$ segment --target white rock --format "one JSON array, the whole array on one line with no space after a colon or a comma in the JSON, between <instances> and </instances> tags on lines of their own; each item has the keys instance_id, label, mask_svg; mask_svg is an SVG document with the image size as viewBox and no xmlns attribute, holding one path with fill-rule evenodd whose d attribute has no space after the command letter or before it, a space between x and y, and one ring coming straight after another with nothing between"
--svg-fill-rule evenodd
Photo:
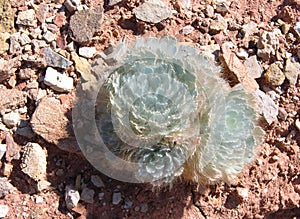
<instances>
[{"instance_id":1,"label":"white rock","mask_svg":"<svg viewBox=\"0 0 300 219\"><path fill-rule=\"evenodd\" d=\"M295 26L294 25L294 30L296 34L296 36L299 40L300 38L300 22L297 22Z\"/></svg>"},{"instance_id":2,"label":"white rock","mask_svg":"<svg viewBox=\"0 0 300 219\"><path fill-rule=\"evenodd\" d=\"M93 56L97 51L95 47L83 47L79 48L79 55L86 58L92 58Z\"/></svg>"},{"instance_id":3,"label":"white rock","mask_svg":"<svg viewBox=\"0 0 300 219\"><path fill-rule=\"evenodd\" d=\"M245 67L246 67L247 71L251 77L256 78L260 78L263 72L263 70L258 61L256 56L250 56L252 57L247 58L244 63Z\"/></svg>"},{"instance_id":4,"label":"white rock","mask_svg":"<svg viewBox=\"0 0 300 219\"><path fill-rule=\"evenodd\" d=\"M31 41L31 40L27 34L23 33L22 33L19 38L20 44L23 46L30 43Z\"/></svg>"},{"instance_id":5,"label":"white rock","mask_svg":"<svg viewBox=\"0 0 300 219\"><path fill-rule=\"evenodd\" d=\"M6 151L6 144L0 144L0 161L4 155Z\"/></svg>"},{"instance_id":6,"label":"white rock","mask_svg":"<svg viewBox=\"0 0 300 219\"><path fill-rule=\"evenodd\" d=\"M123 1L124 0L109 0L109 1L108 5L111 6L115 5Z\"/></svg>"},{"instance_id":7,"label":"white rock","mask_svg":"<svg viewBox=\"0 0 300 219\"><path fill-rule=\"evenodd\" d=\"M66 0L64 3L64 5L67 9L69 12L74 12L80 4L81 3L80 0Z\"/></svg>"},{"instance_id":8,"label":"white rock","mask_svg":"<svg viewBox=\"0 0 300 219\"><path fill-rule=\"evenodd\" d=\"M293 58L288 58L290 59L287 59L284 71L284 73L289 82L294 85L297 83L298 78L300 74L300 63L298 62Z\"/></svg>"},{"instance_id":9,"label":"white rock","mask_svg":"<svg viewBox=\"0 0 300 219\"><path fill-rule=\"evenodd\" d=\"M184 35L188 35L192 33L195 28L193 26L189 25L186 26L181 29L181 33Z\"/></svg>"},{"instance_id":10,"label":"white rock","mask_svg":"<svg viewBox=\"0 0 300 219\"><path fill-rule=\"evenodd\" d=\"M36 26L37 24L37 22L34 9L30 9L28 10L22 11L18 13L16 24L18 24L28 26Z\"/></svg>"},{"instance_id":11,"label":"white rock","mask_svg":"<svg viewBox=\"0 0 300 219\"><path fill-rule=\"evenodd\" d=\"M247 37L257 32L258 31L257 24L255 22L251 21L250 22L243 25L242 28L242 32L244 33L245 37Z\"/></svg>"},{"instance_id":12,"label":"white rock","mask_svg":"<svg viewBox=\"0 0 300 219\"><path fill-rule=\"evenodd\" d=\"M102 187L104 187L104 184L101 178L97 175L92 175L91 177L91 181L93 184L94 185L99 188Z\"/></svg>"},{"instance_id":13,"label":"white rock","mask_svg":"<svg viewBox=\"0 0 300 219\"><path fill-rule=\"evenodd\" d=\"M2 218L6 217L7 213L8 215L9 207L6 205L0 205L0 218Z\"/></svg>"},{"instance_id":14,"label":"white rock","mask_svg":"<svg viewBox=\"0 0 300 219\"><path fill-rule=\"evenodd\" d=\"M272 122L277 120L278 110L279 107L274 102L271 97L265 94L265 93L258 89L255 93L255 95L258 101L258 109L260 109L260 112L264 117L268 124L271 124Z\"/></svg>"},{"instance_id":15,"label":"white rock","mask_svg":"<svg viewBox=\"0 0 300 219\"><path fill-rule=\"evenodd\" d=\"M43 202L43 197L39 196L37 196L35 200L35 203L38 204Z\"/></svg>"},{"instance_id":16,"label":"white rock","mask_svg":"<svg viewBox=\"0 0 300 219\"><path fill-rule=\"evenodd\" d=\"M12 112L5 114L4 114L2 119L4 124L8 127L10 128L18 125L19 121L20 121L20 117L18 112L12 111Z\"/></svg>"},{"instance_id":17,"label":"white rock","mask_svg":"<svg viewBox=\"0 0 300 219\"><path fill-rule=\"evenodd\" d=\"M55 40L56 39L56 35L51 32L52 31L48 31L43 35L43 39L44 39L49 43Z\"/></svg>"},{"instance_id":18,"label":"white rock","mask_svg":"<svg viewBox=\"0 0 300 219\"><path fill-rule=\"evenodd\" d=\"M295 125L299 132L300 132L300 122L298 118L295 122Z\"/></svg>"},{"instance_id":19,"label":"white rock","mask_svg":"<svg viewBox=\"0 0 300 219\"><path fill-rule=\"evenodd\" d=\"M65 75L66 74L61 73L54 69L50 67L49 66L46 70L45 78L44 79L44 83L49 86L54 90L60 92L71 91L73 87L73 80L72 78Z\"/></svg>"},{"instance_id":20,"label":"white rock","mask_svg":"<svg viewBox=\"0 0 300 219\"><path fill-rule=\"evenodd\" d=\"M120 203L122 201L122 197L120 192L114 192L112 198L112 204L116 205Z\"/></svg>"},{"instance_id":21,"label":"white rock","mask_svg":"<svg viewBox=\"0 0 300 219\"><path fill-rule=\"evenodd\" d=\"M74 189L70 186L66 186L65 199L66 204L67 208L71 209L77 206L78 203L80 199L80 195L78 191Z\"/></svg>"}]
</instances>

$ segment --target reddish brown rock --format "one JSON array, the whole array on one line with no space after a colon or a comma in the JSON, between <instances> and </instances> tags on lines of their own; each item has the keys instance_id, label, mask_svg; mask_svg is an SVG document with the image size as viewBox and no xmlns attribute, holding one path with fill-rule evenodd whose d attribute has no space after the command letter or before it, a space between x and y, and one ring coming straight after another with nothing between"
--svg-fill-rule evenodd
<instances>
[{"instance_id":1,"label":"reddish brown rock","mask_svg":"<svg viewBox=\"0 0 300 219\"><path fill-rule=\"evenodd\" d=\"M26 92L21 91L16 89L0 89L0 97L6 97L4 98L0 98L0 111L5 111L9 109L15 109L19 107L23 107L27 101L27 96Z\"/></svg>"}]
</instances>

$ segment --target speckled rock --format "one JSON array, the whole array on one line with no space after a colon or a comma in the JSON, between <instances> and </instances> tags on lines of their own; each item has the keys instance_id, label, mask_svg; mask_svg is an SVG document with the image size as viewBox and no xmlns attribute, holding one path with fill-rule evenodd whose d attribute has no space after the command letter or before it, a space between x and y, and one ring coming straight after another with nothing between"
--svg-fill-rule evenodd
<instances>
[{"instance_id":1,"label":"speckled rock","mask_svg":"<svg viewBox=\"0 0 300 219\"><path fill-rule=\"evenodd\" d=\"M227 30L227 22L221 15L217 14L216 15L216 16L214 20L212 20L209 26L209 33L213 35L225 30L226 28Z\"/></svg>"},{"instance_id":2,"label":"speckled rock","mask_svg":"<svg viewBox=\"0 0 300 219\"><path fill-rule=\"evenodd\" d=\"M87 10L83 10L75 12L75 14L71 16L70 21L70 27L69 25L71 36L73 40L79 43L83 43L91 41L92 38L95 32L98 31L101 25L101 22L103 14L103 10L101 7L98 7Z\"/></svg>"},{"instance_id":3,"label":"speckled rock","mask_svg":"<svg viewBox=\"0 0 300 219\"><path fill-rule=\"evenodd\" d=\"M33 179L37 181L43 180L46 177L47 163L46 153L40 145L36 143L32 143L30 142L25 145L25 149L24 153L22 157L21 167L22 171L23 172Z\"/></svg>"},{"instance_id":4,"label":"speckled rock","mask_svg":"<svg viewBox=\"0 0 300 219\"><path fill-rule=\"evenodd\" d=\"M48 47L44 49L43 52L44 57L48 66L61 68L64 69L65 69L71 66L73 63L61 55L53 51L51 48Z\"/></svg>"},{"instance_id":5,"label":"speckled rock","mask_svg":"<svg viewBox=\"0 0 300 219\"><path fill-rule=\"evenodd\" d=\"M6 196L8 194L9 194L13 193L16 189L8 180L6 177L0 177L0 198L2 198Z\"/></svg>"},{"instance_id":6,"label":"speckled rock","mask_svg":"<svg viewBox=\"0 0 300 219\"><path fill-rule=\"evenodd\" d=\"M272 63L269 67L264 75L264 77L266 81L269 85L274 86L274 87L279 86L284 82L285 78L285 76L281 69L280 69L276 63Z\"/></svg>"},{"instance_id":7,"label":"speckled rock","mask_svg":"<svg viewBox=\"0 0 300 219\"><path fill-rule=\"evenodd\" d=\"M11 6L10 1L4 0L0 0L0 32L3 33L5 32L12 33L15 31L14 26L14 17L15 13Z\"/></svg>"},{"instance_id":8,"label":"speckled rock","mask_svg":"<svg viewBox=\"0 0 300 219\"><path fill-rule=\"evenodd\" d=\"M37 26L37 22L35 13L34 9L28 9L30 10L21 11L19 12L17 17L16 24L27 26L35 26L33 27Z\"/></svg>"},{"instance_id":9,"label":"speckled rock","mask_svg":"<svg viewBox=\"0 0 300 219\"><path fill-rule=\"evenodd\" d=\"M27 96L26 92L20 91L16 89L0 89L0 97L6 97L4 98L0 98L0 110L1 112L9 110L19 108L17 107L22 107L26 104L27 100Z\"/></svg>"},{"instance_id":10,"label":"speckled rock","mask_svg":"<svg viewBox=\"0 0 300 219\"><path fill-rule=\"evenodd\" d=\"M2 33L1 31L0 33L0 54L2 54L8 50L9 49L9 45L8 40L10 38L10 34L6 32Z\"/></svg>"},{"instance_id":11,"label":"speckled rock","mask_svg":"<svg viewBox=\"0 0 300 219\"><path fill-rule=\"evenodd\" d=\"M279 41L278 37L281 33L279 29L276 29L272 32L264 31L261 35L257 44L258 49L257 54L257 56L261 58L262 60L266 61L270 59L270 57L275 55L279 45Z\"/></svg>"}]
</instances>

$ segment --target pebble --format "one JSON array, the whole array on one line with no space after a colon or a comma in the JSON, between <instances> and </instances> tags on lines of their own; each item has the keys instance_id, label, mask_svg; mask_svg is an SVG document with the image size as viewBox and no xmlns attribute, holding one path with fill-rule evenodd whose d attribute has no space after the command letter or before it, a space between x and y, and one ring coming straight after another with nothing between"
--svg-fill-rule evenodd
<instances>
[{"instance_id":1,"label":"pebble","mask_svg":"<svg viewBox=\"0 0 300 219\"><path fill-rule=\"evenodd\" d=\"M295 125L298 131L300 132L300 120L298 119L295 120Z\"/></svg>"},{"instance_id":2,"label":"pebble","mask_svg":"<svg viewBox=\"0 0 300 219\"><path fill-rule=\"evenodd\" d=\"M133 9L133 12L137 19L141 20L142 21L156 24L168 18L172 15L172 12L162 1L158 0L148 0L139 6Z\"/></svg>"},{"instance_id":3,"label":"pebble","mask_svg":"<svg viewBox=\"0 0 300 219\"><path fill-rule=\"evenodd\" d=\"M251 56L245 60L244 64L250 76L256 79L256 78L260 78L263 72L263 69L259 63L256 56Z\"/></svg>"},{"instance_id":4,"label":"pebble","mask_svg":"<svg viewBox=\"0 0 300 219\"><path fill-rule=\"evenodd\" d=\"M288 60L287 58L286 64L284 69L284 73L286 77L290 83L290 84L295 85L297 82L298 78L300 74L300 63L298 62L293 58L289 58Z\"/></svg>"},{"instance_id":5,"label":"pebble","mask_svg":"<svg viewBox=\"0 0 300 219\"><path fill-rule=\"evenodd\" d=\"M122 201L122 196L120 192L114 192L112 196L112 204L117 205Z\"/></svg>"},{"instance_id":6,"label":"pebble","mask_svg":"<svg viewBox=\"0 0 300 219\"><path fill-rule=\"evenodd\" d=\"M244 60L248 58L249 54L248 53L245 49L241 48L239 48L238 52L236 54L238 57Z\"/></svg>"},{"instance_id":7,"label":"pebble","mask_svg":"<svg viewBox=\"0 0 300 219\"><path fill-rule=\"evenodd\" d=\"M22 49L20 43L19 44L20 33L18 32L16 33L11 35L10 38L10 42L9 53L12 54L17 54L22 51L20 50Z\"/></svg>"},{"instance_id":8,"label":"pebble","mask_svg":"<svg viewBox=\"0 0 300 219\"><path fill-rule=\"evenodd\" d=\"M276 30L275 30L272 32L264 31L261 35L257 44L258 50L257 52L257 56L261 58L264 61L266 61L270 59L271 55L274 56L275 56L277 49L279 45L279 40L277 34L278 34Z\"/></svg>"},{"instance_id":9,"label":"pebble","mask_svg":"<svg viewBox=\"0 0 300 219\"><path fill-rule=\"evenodd\" d=\"M81 4L80 0L65 0L64 5L69 12L73 12L78 9L76 8Z\"/></svg>"},{"instance_id":10,"label":"pebble","mask_svg":"<svg viewBox=\"0 0 300 219\"><path fill-rule=\"evenodd\" d=\"M62 73L61 73L54 69L50 67L49 66L46 70L45 78L44 79L44 83L49 86L54 90L60 92L68 92L72 90L73 86L73 79Z\"/></svg>"},{"instance_id":11,"label":"pebble","mask_svg":"<svg viewBox=\"0 0 300 219\"><path fill-rule=\"evenodd\" d=\"M0 34L0 54L2 54L6 52L9 48L10 47L8 42L7 44L7 40L10 38L10 34L6 32L2 33L1 31Z\"/></svg>"},{"instance_id":12,"label":"pebble","mask_svg":"<svg viewBox=\"0 0 300 219\"><path fill-rule=\"evenodd\" d=\"M20 121L20 117L18 112L13 111L9 113L3 115L2 120L5 125L9 128L11 128L17 126Z\"/></svg>"},{"instance_id":13,"label":"pebble","mask_svg":"<svg viewBox=\"0 0 300 219\"><path fill-rule=\"evenodd\" d=\"M46 42L51 43L51 42L56 40L56 35L54 34L50 31L45 31L47 32L43 35L43 39L47 40L46 41Z\"/></svg>"},{"instance_id":14,"label":"pebble","mask_svg":"<svg viewBox=\"0 0 300 219\"><path fill-rule=\"evenodd\" d=\"M241 30L244 35L244 37L248 37L252 35L257 32L258 32L257 24L255 22L251 21L250 22L243 25Z\"/></svg>"},{"instance_id":15,"label":"pebble","mask_svg":"<svg viewBox=\"0 0 300 219\"><path fill-rule=\"evenodd\" d=\"M16 24L28 26L31 26L35 27L37 24L37 20L34 18L36 18L34 9L28 9L30 10L21 11L19 12L17 17Z\"/></svg>"},{"instance_id":16,"label":"pebble","mask_svg":"<svg viewBox=\"0 0 300 219\"><path fill-rule=\"evenodd\" d=\"M294 27L295 28L293 28L297 39L299 40L300 38L300 22L297 22Z\"/></svg>"},{"instance_id":17,"label":"pebble","mask_svg":"<svg viewBox=\"0 0 300 219\"><path fill-rule=\"evenodd\" d=\"M246 188L237 187L236 189L236 193L239 199L240 197L241 201L246 201L248 199L249 195L249 190Z\"/></svg>"},{"instance_id":18,"label":"pebble","mask_svg":"<svg viewBox=\"0 0 300 219\"><path fill-rule=\"evenodd\" d=\"M221 15L217 14L216 13L215 19L211 21L209 28L209 33L213 35L217 34L218 33L227 29L227 22Z\"/></svg>"},{"instance_id":19,"label":"pebble","mask_svg":"<svg viewBox=\"0 0 300 219\"><path fill-rule=\"evenodd\" d=\"M51 48L48 47L43 50L43 54L45 58L47 65L52 67L56 67L60 68L65 69L71 66L73 63L61 55L53 51Z\"/></svg>"},{"instance_id":20,"label":"pebble","mask_svg":"<svg viewBox=\"0 0 300 219\"><path fill-rule=\"evenodd\" d=\"M49 8L48 4L43 4L43 3L39 5L38 8L36 15L37 18L40 23L45 23L46 16L49 10Z\"/></svg>"},{"instance_id":21,"label":"pebble","mask_svg":"<svg viewBox=\"0 0 300 219\"><path fill-rule=\"evenodd\" d=\"M31 43L31 39L30 38L27 34L23 33L21 33L19 39L20 44L23 46Z\"/></svg>"},{"instance_id":22,"label":"pebble","mask_svg":"<svg viewBox=\"0 0 300 219\"><path fill-rule=\"evenodd\" d=\"M0 144L0 161L4 155L6 151L6 144Z\"/></svg>"},{"instance_id":23,"label":"pebble","mask_svg":"<svg viewBox=\"0 0 300 219\"><path fill-rule=\"evenodd\" d=\"M111 6L113 6L123 1L124 0L109 0L109 1L108 5Z\"/></svg>"},{"instance_id":24,"label":"pebble","mask_svg":"<svg viewBox=\"0 0 300 219\"><path fill-rule=\"evenodd\" d=\"M46 154L42 147L39 144L30 142L24 146L25 150L21 160L22 160L21 164L21 168L22 172L26 174L33 179L37 181L43 180L44 179L46 175L47 165L47 159Z\"/></svg>"},{"instance_id":25,"label":"pebble","mask_svg":"<svg viewBox=\"0 0 300 219\"><path fill-rule=\"evenodd\" d=\"M71 52L71 58L74 62L75 63L75 67L76 71L80 73L81 75L85 75L89 73L90 71L90 65L88 61L84 58L83 57L79 57L76 52Z\"/></svg>"},{"instance_id":26,"label":"pebble","mask_svg":"<svg viewBox=\"0 0 300 219\"><path fill-rule=\"evenodd\" d=\"M229 9L228 5L225 3L220 3L222 4L217 4L216 7L216 12L222 14L220 15L224 16L228 13Z\"/></svg>"},{"instance_id":27,"label":"pebble","mask_svg":"<svg viewBox=\"0 0 300 219\"><path fill-rule=\"evenodd\" d=\"M79 55L86 58L92 58L97 51L95 47L82 47L80 48L79 49Z\"/></svg>"},{"instance_id":28,"label":"pebble","mask_svg":"<svg viewBox=\"0 0 300 219\"><path fill-rule=\"evenodd\" d=\"M38 195L35 199L35 202L36 204L43 203L43 197L39 196Z\"/></svg>"},{"instance_id":29,"label":"pebble","mask_svg":"<svg viewBox=\"0 0 300 219\"><path fill-rule=\"evenodd\" d=\"M71 36L73 40L79 43L83 43L91 41L92 38L95 32L99 30L101 26L101 23L103 14L103 10L101 7L97 7L92 9L79 11L75 12L75 14L71 16L69 24L69 27L71 32Z\"/></svg>"},{"instance_id":30,"label":"pebble","mask_svg":"<svg viewBox=\"0 0 300 219\"><path fill-rule=\"evenodd\" d=\"M281 107L278 109L278 117L281 121L285 121L287 119L288 115L285 109Z\"/></svg>"},{"instance_id":31,"label":"pebble","mask_svg":"<svg viewBox=\"0 0 300 219\"><path fill-rule=\"evenodd\" d=\"M193 32L195 28L193 27L194 26L188 25L184 27L180 30L181 34L185 35L189 35L190 34Z\"/></svg>"},{"instance_id":32,"label":"pebble","mask_svg":"<svg viewBox=\"0 0 300 219\"><path fill-rule=\"evenodd\" d=\"M94 201L94 197L95 191L86 187L86 188L83 189L81 193L81 200L83 200L85 202L89 203L93 203Z\"/></svg>"},{"instance_id":33,"label":"pebble","mask_svg":"<svg viewBox=\"0 0 300 219\"><path fill-rule=\"evenodd\" d=\"M133 204L134 203L130 200L125 200L124 208L127 209L131 208Z\"/></svg>"},{"instance_id":34,"label":"pebble","mask_svg":"<svg viewBox=\"0 0 300 219\"><path fill-rule=\"evenodd\" d=\"M259 109L261 114L263 114L263 116L269 125L274 121L276 121L277 120L278 110L279 107L274 102L270 96L266 95L263 91L259 90L258 89L255 93L258 105L258 109Z\"/></svg>"},{"instance_id":35,"label":"pebble","mask_svg":"<svg viewBox=\"0 0 300 219\"><path fill-rule=\"evenodd\" d=\"M104 192L100 192L98 195L98 199L101 200L103 200L104 196Z\"/></svg>"},{"instance_id":36,"label":"pebble","mask_svg":"<svg viewBox=\"0 0 300 219\"><path fill-rule=\"evenodd\" d=\"M80 195L78 191L71 186L66 186L65 197L65 199L66 205L68 209L72 209L77 206L78 203L80 199Z\"/></svg>"},{"instance_id":37,"label":"pebble","mask_svg":"<svg viewBox=\"0 0 300 219\"><path fill-rule=\"evenodd\" d=\"M148 204L147 203L143 203L139 206L141 206L140 211L140 212L145 213L148 211Z\"/></svg>"},{"instance_id":38,"label":"pebble","mask_svg":"<svg viewBox=\"0 0 300 219\"><path fill-rule=\"evenodd\" d=\"M284 74L281 70L276 63L272 63L266 71L266 74L265 72L264 77L266 81L269 85L274 86L274 87L282 85L285 79L285 75Z\"/></svg>"},{"instance_id":39,"label":"pebble","mask_svg":"<svg viewBox=\"0 0 300 219\"><path fill-rule=\"evenodd\" d=\"M94 186L99 187L97 188L105 187L105 186L101 178L99 177L101 176L96 175L92 175L91 178L91 182L92 182Z\"/></svg>"},{"instance_id":40,"label":"pebble","mask_svg":"<svg viewBox=\"0 0 300 219\"><path fill-rule=\"evenodd\" d=\"M207 4L205 9L204 12L204 13L207 17L212 18L214 17L214 9L212 5L208 4Z\"/></svg>"},{"instance_id":41,"label":"pebble","mask_svg":"<svg viewBox=\"0 0 300 219\"><path fill-rule=\"evenodd\" d=\"M0 218L3 218L7 216L9 209L10 208L6 205L2 205L1 203L0 208Z\"/></svg>"}]
</instances>

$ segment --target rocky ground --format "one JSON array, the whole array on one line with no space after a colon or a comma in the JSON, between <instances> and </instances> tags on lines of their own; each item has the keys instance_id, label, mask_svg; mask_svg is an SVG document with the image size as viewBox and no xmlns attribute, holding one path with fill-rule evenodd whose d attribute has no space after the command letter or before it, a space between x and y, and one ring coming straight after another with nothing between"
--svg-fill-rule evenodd
<instances>
[{"instance_id":1,"label":"rocky ground","mask_svg":"<svg viewBox=\"0 0 300 219\"><path fill-rule=\"evenodd\" d=\"M204 1L188 0L169 1L109 0L30 0L0 0L0 149L0 218L205 218L300 218L300 151L300 83L298 78L300 71L300 0L275 1L271 0L208 0ZM95 170L81 155L72 131L71 110L75 92L75 87L80 77L87 77L91 66L103 56L103 50L125 38L129 41L142 36L165 36L175 36L179 41L195 46L204 54L223 66L224 76L232 85L242 83L250 92L254 92L261 101L261 113L265 120L264 127L267 133L265 143L258 148L256 159L246 167L237 180L230 185L222 183L210 186L178 181L172 187L155 191L148 185L123 183L109 178Z\"/></svg>"}]
</instances>

